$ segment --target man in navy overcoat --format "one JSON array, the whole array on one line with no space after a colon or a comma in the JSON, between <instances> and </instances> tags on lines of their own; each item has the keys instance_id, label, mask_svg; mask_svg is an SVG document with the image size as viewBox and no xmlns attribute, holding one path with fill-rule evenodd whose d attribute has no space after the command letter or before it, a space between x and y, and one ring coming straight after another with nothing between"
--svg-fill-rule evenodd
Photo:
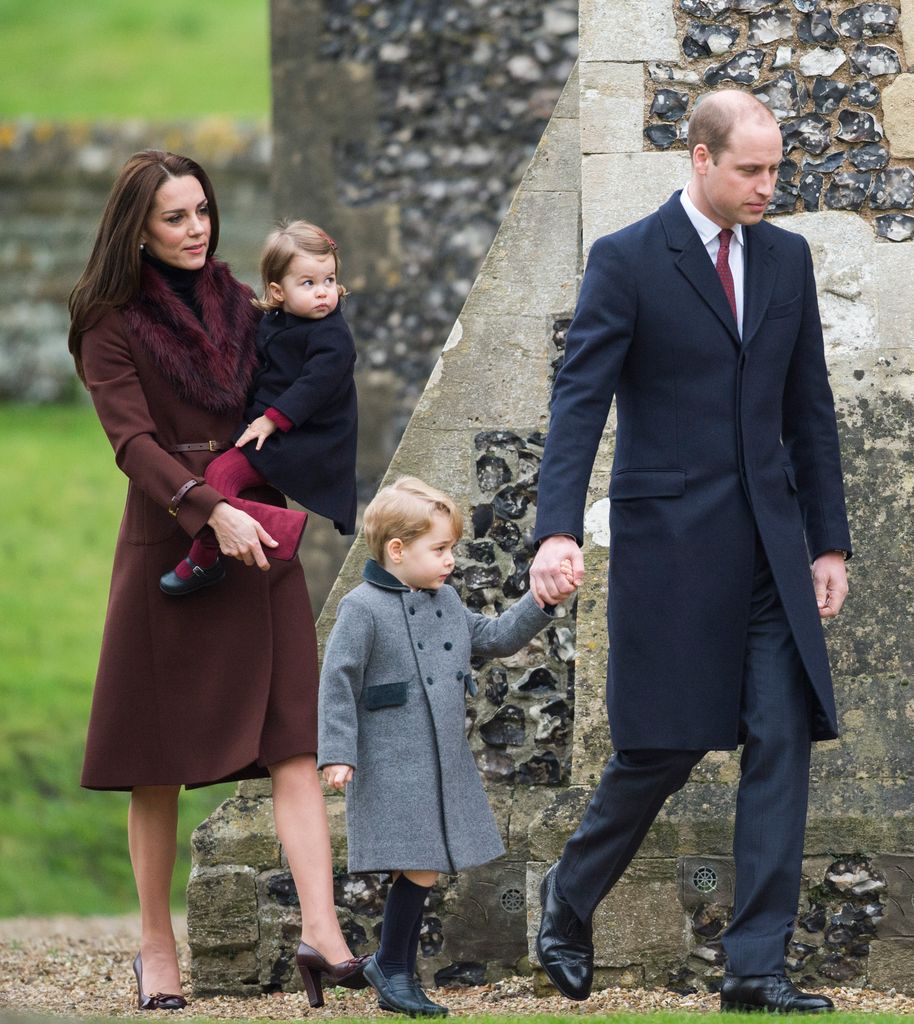
<instances>
[{"instance_id":1,"label":"man in navy overcoat","mask_svg":"<svg viewBox=\"0 0 914 1024\"><path fill-rule=\"evenodd\" d=\"M836 737L837 721L821 618L837 615L848 589L844 563L850 548L833 399L829 385L809 246L802 237L763 222L783 152L779 128L768 110L748 93L730 90L707 95L690 121L691 180L648 218L594 242L553 396L551 422L540 475L532 590L539 601L558 602L571 590L561 565L569 559L578 582L582 577L583 512L592 465L614 395L618 422L611 486L607 705L614 752L577 831L542 885L543 919L536 946L542 966L563 994L581 1000L590 993L593 969L591 915L631 860L667 796L682 787L705 751L743 747L734 839L736 882L733 918L722 940L729 967L721 993L722 1009L832 1010L829 999L798 991L785 976L784 958L797 911L806 814L811 741Z\"/></svg>"}]
</instances>

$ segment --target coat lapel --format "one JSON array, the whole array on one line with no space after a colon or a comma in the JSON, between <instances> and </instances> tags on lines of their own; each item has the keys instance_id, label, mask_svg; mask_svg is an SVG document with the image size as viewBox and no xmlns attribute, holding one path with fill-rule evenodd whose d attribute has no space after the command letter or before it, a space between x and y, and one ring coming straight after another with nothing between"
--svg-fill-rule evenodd
<instances>
[{"instance_id":1,"label":"coat lapel","mask_svg":"<svg viewBox=\"0 0 914 1024\"><path fill-rule=\"evenodd\" d=\"M680 254L675 258L676 266L694 288L698 295L714 312L736 346L740 347L740 339L736 323L719 277L698 234L689 220L676 192L659 211L666 234L669 247Z\"/></svg>"},{"instance_id":2,"label":"coat lapel","mask_svg":"<svg viewBox=\"0 0 914 1024\"><path fill-rule=\"evenodd\" d=\"M770 244L764 236L768 233L760 226L745 229L746 249L743 330L743 346L749 345L758 331L767 309L777 273L777 263Z\"/></svg>"}]
</instances>

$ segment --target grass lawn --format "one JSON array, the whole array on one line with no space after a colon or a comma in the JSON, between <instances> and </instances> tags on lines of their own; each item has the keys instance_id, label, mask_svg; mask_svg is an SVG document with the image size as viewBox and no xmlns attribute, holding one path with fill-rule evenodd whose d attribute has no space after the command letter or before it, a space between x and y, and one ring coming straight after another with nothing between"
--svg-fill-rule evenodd
<instances>
[{"instance_id":1,"label":"grass lawn","mask_svg":"<svg viewBox=\"0 0 914 1024\"><path fill-rule=\"evenodd\" d=\"M538 1014L522 1015L469 1015L456 1017L464 1024L579 1024L583 1020L616 1024L694 1024L707 1014L686 1011L672 1012L633 1012L606 1014L588 1013L584 1002L579 1013L563 1015ZM908 1015L885 1013L858 1013L838 1012L827 1015L828 1024L900 1024L911 1019ZM403 1017L364 1018L333 1016L334 1024L378 1024L379 1019L403 1020ZM183 1024L232 1024L232 1020L187 1016L186 1011L181 1017ZM762 1018L757 1014L740 1014L728 1014L721 1019L727 1021L745 1020L758 1022ZM246 1024L273 1024L273 1022L257 1018L243 1018ZM792 1016L784 1019L794 1020L804 1019ZM434 989L431 994L434 999Z\"/></svg>"},{"instance_id":2,"label":"grass lawn","mask_svg":"<svg viewBox=\"0 0 914 1024\"><path fill-rule=\"evenodd\" d=\"M212 0L195 3L184 0L92 0L88 3L66 3L59 0L0 0L0 64L3 68L3 87L0 91L0 117L28 115L57 119L84 119L136 117L163 119L217 115L264 119L269 111L269 0Z\"/></svg>"},{"instance_id":3,"label":"grass lawn","mask_svg":"<svg viewBox=\"0 0 914 1024\"><path fill-rule=\"evenodd\" d=\"M102 628L114 545L127 482L114 465L112 452L91 408L0 405L0 434L4 439L0 491L0 559L4 568L0 577L0 902L0 915L123 912L136 907L126 844L127 794L84 792L78 784L86 726ZM191 829L234 789L229 784L182 795L178 869L175 876L174 901L181 901L189 865L188 840Z\"/></svg>"}]
</instances>

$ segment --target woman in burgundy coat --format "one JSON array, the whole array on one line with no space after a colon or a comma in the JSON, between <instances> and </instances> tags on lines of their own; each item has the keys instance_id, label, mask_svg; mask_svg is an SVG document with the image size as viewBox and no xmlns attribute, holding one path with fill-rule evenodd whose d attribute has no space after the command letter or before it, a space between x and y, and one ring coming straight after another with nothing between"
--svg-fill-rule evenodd
<instances>
[{"instance_id":1,"label":"woman in burgundy coat","mask_svg":"<svg viewBox=\"0 0 914 1024\"><path fill-rule=\"evenodd\" d=\"M194 161L167 152L145 151L129 159L109 195L89 262L70 298L70 349L129 485L116 551L82 780L86 788L131 791L127 834L141 910L141 948L135 964L141 1008L177 1009L184 1005L168 903L176 849L177 800L180 787L271 775L276 826L300 896L304 953L317 956L334 980L357 981L334 911L329 835L315 761L318 670L314 624L303 571L298 560L270 563L265 555L276 543L263 524L281 523L283 497L267 487L253 496L266 504L262 522L232 506L202 480L206 463L231 442L256 360L254 341L258 316L251 294L214 255L220 229L210 178ZM178 603L159 590L161 568L177 561L191 538L207 524L215 531L233 585Z\"/></svg>"}]
</instances>

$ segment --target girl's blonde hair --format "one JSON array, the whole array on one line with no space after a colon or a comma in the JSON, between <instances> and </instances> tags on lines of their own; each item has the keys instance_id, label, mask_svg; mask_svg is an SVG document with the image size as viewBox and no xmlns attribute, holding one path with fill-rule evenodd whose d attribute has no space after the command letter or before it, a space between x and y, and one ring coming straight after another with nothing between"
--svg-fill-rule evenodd
<instances>
[{"instance_id":1,"label":"girl's blonde hair","mask_svg":"<svg viewBox=\"0 0 914 1024\"><path fill-rule=\"evenodd\" d=\"M334 257L335 271L338 278L341 263L336 242L320 227L304 220L296 220L283 223L268 236L261 254L260 269L262 284L262 298L252 300L256 307L266 312L280 308L281 304L270 294L270 282L280 282L294 257L300 254L323 256L332 253ZM337 281L337 289L341 299L347 294L347 289Z\"/></svg>"},{"instance_id":2,"label":"girl's blonde hair","mask_svg":"<svg viewBox=\"0 0 914 1024\"><path fill-rule=\"evenodd\" d=\"M463 530L463 516L453 499L415 477L404 476L380 490L366 508L363 519L364 536L371 555L379 564L383 564L386 544L396 538L407 544L429 531L433 524L432 516L437 513L448 518L453 529L455 542L461 537Z\"/></svg>"}]
</instances>

